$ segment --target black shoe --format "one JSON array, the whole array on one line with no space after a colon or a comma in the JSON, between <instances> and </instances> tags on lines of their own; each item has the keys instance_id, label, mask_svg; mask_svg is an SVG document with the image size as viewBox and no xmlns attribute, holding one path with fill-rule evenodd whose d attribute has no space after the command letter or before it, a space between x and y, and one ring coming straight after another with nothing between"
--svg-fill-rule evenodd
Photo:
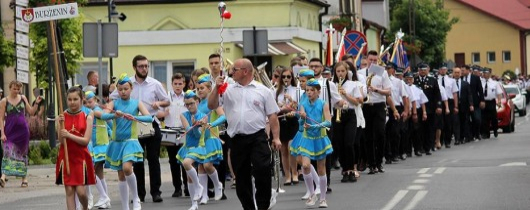
<instances>
[{"instance_id":1,"label":"black shoe","mask_svg":"<svg viewBox=\"0 0 530 210\"><path fill-rule=\"evenodd\" d=\"M498 136L498 131L494 131L494 137L497 138Z\"/></svg>"},{"instance_id":2,"label":"black shoe","mask_svg":"<svg viewBox=\"0 0 530 210\"><path fill-rule=\"evenodd\" d=\"M423 155L421 153L416 151L415 154L416 156L421 157Z\"/></svg>"},{"instance_id":3,"label":"black shoe","mask_svg":"<svg viewBox=\"0 0 530 210\"><path fill-rule=\"evenodd\" d=\"M393 162L399 162L399 158L397 157L395 157L390 160Z\"/></svg>"},{"instance_id":4,"label":"black shoe","mask_svg":"<svg viewBox=\"0 0 530 210\"><path fill-rule=\"evenodd\" d=\"M223 194L220 200L227 200L227 197L224 193L223 191Z\"/></svg>"},{"instance_id":5,"label":"black shoe","mask_svg":"<svg viewBox=\"0 0 530 210\"><path fill-rule=\"evenodd\" d=\"M184 195L185 197L189 197L190 196L189 191L188 189L184 189Z\"/></svg>"},{"instance_id":6,"label":"black shoe","mask_svg":"<svg viewBox=\"0 0 530 210\"><path fill-rule=\"evenodd\" d=\"M172 194L172 197L181 197L182 195L182 191L180 190L176 191Z\"/></svg>"},{"instance_id":7,"label":"black shoe","mask_svg":"<svg viewBox=\"0 0 530 210\"><path fill-rule=\"evenodd\" d=\"M427 155L433 155L431 154L433 153L429 152L424 153Z\"/></svg>"},{"instance_id":8,"label":"black shoe","mask_svg":"<svg viewBox=\"0 0 530 210\"><path fill-rule=\"evenodd\" d=\"M343 172L343 176L341 180L342 183L345 183L349 181L349 176L347 172Z\"/></svg>"},{"instance_id":9,"label":"black shoe","mask_svg":"<svg viewBox=\"0 0 530 210\"><path fill-rule=\"evenodd\" d=\"M406 156L408 158L412 157L412 153L407 153Z\"/></svg>"},{"instance_id":10,"label":"black shoe","mask_svg":"<svg viewBox=\"0 0 530 210\"><path fill-rule=\"evenodd\" d=\"M459 143L458 141L454 143L455 146L460 145L460 141Z\"/></svg>"},{"instance_id":11,"label":"black shoe","mask_svg":"<svg viewBox=\"0 0 530 210\"><path fill-rule=\"evenodd\" d=\"M451 148L451 146L449 145L445 145L445 148Z\"/></svg>"},{"instance_id":12,"label":"black shoe","mask_svg":"<svg viewBox=\"0 0 530 210\"><path fill-rule=\"evenodd\" d=\"M369 170L368 174L376 174L377 172L377 171L374 167L370 167Z\"/></svg>"},{"instance_id":13,"label":"black shoe","mask_svg":"<svg viewBox=\"0 0 530 210\"><path fill-rule=\"evenodd\" d=\"M327 189L326 194L328 194L332 192L332 188L329 186L327 186Z\"/></svg>"},{"instance_id":14,"label":"black shoe","mask_svg":"<svg viewBox=\"0 0 530 210\"><path fill-rule=\"evenodd\" d=\"M387 160L386 159L385 164L392 164L392 161L391 160Z\"/></svg>"},{"instance_id":15,"label":"black shoe","mask_svg":"<svg viewBox=\"0 0 530 210\"><path fill-rule=\"evenodd\" d=\"M302 173L301 172L298 176L299 181L304 181L304 178Z\"/></svg>"},{"instance_id":16,"label":"black shoe","mask_svg":"<svg viewBox=\"0 0 530 210\"><path fill-rule=\"evenodd\" d=\"M356 182L357 180L356 176L355 178L355 174L356 173L352 172L348 175L348 181L351 182Z\"/></svg>"},{"instance_id":17,"label":"black shoe","mask_svg":"<svg viewBox=\"0 0 530 210\"><path fill-rule=\"evenodd\" d=\"M379 165L378 167L377 165L377 171L380 173L384 173L385 171L383 167L384 166Z\"/></svg>"},{"instance_id":18,"label":"black shoe","mask_svg":"<svg viewBox=\"0 0 530 210\"><path fill-rule=\"evenodd\" d=\"M337 170L341 168L339 163L340 162L336 161L335 162L333 165L333 169Z\"/></svg>"},{"instance_id":19,"label":"black shoe","mask_svg":"<svg viewBox=\"0 0 530 210\"><path fill-rule=\"evenodd\" d=\"M211 198L215 197L215 193L213 189L212 187L212 189L208 189L207 194L209 198Z\"/></svg>"},{"instance_id":20,"label":"black shoe","mask_svg":"<svg viewBox=\"0 0 530 210\"><path fill-rule=\"evenodd\" d=\"M163 202L163 200L161 196L159 195L154 195L153 198L153 202L158 203Z\"/></svg>"},{"instance_id":21,"label":"black shoe","mask_svg":"<svg viewBox=\"0 0 530 210\"><path fill-rule=\"evenodd\" d=\"M358 167L358 170L362 172L364 172L366 169L366 164L363 162L361 162Z\"/></svg>"}]
</instances>

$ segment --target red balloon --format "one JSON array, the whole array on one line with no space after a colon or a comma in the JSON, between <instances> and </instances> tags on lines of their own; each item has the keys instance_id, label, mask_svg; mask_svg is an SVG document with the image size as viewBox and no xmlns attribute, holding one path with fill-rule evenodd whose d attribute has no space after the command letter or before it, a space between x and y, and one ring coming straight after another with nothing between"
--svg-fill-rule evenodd
<instances>
[{"instance_id":1,"label":"red balloon","mask_svg":"<svg viewBox=\"0 0 530 210\"><path fill-rule=\"evenodd\" d=\"M229 11L225 10L223 13L222 17L226 19L230 19L232 15L231 14Z\"/></svg>"}]
</instances>

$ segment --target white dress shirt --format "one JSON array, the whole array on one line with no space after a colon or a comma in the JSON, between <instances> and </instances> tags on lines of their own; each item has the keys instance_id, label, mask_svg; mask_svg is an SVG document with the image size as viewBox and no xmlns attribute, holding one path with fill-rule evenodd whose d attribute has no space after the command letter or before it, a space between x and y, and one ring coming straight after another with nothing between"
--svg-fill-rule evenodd
<instances>
[{"instance_id":1,"label":"white dress shirt","mask_svg":"<svg viewBox=\"0 0 530 210\"><path fill-rule=\"evenodd\" d=\"M166 127L183 127L182 124L180 117L181 114L187 111L187 109L184 105L184 92L181 92L181 94L177 95L175 93L172 89L169 93L170 102L170 106L166 108L169 112L169 115L165 117L165 123Z\"/></svg>"},{"instance_id":2,"label":"white dress shirt","mask_svg":"<svg viewBox=\"0 0 530 210\"><path fill-rule=\"evenodd\" d=\"M393 76L390 76L390 80L392 85L391 90L391 97L393 102L395 106L402 106L403 104L403 97L408 97L408 94L405 88L405 83L401 80Z\"/></svg>"},{"instance_id":3,"label":"white dress shirt","mask_svg":"<svg viewBox=\"0 0 530 210\"><path fill-rule=\"evenodd\" d=\"M365 124L366 125L362 109L362 106L363 105L359 104L355 106L354 107L356 115L357 123L357 127L365 128ZM364 92L361 94L365 95L366 93L366 91L365 84L359 81L353 81L354 85L356 85L359 90Z\"/></svg>"},{"instance_id":4,"label":"white dress shirt","mask_svg":"<svg viewBox=\"0 0 530 210\"><path fill-rule=\"evenodd\" d=\"M346 94L352 97L357 98L361 98L362 96L360 92L360 88L354 82L350 80L346 80L342 86L342 87L346 92ZM348 107L348 109L354 109L355 107L355 105L347 100L345 97L343 100L347 101Z\"/></svg>"},{"instance_id":5,"label":"white dress shirt","mask_svg":"<svg viewBox=\"0 0 530 210\"><path fill-rule=\"evenodd\" d=\"M407 92L409 101L409 108L412 108L412 102L416 101L417 96L414 95L412 91L410 86L403 82L404 88L405 86L405 91Z\"/></svg>"},{"instance_id":6,"label":"white dress shirt","mask_svg":"<svg viewBox=\"0 0 530 210\"><path fill-rule=\"evenodd\" d=\"M429 101L427 97L421 89L415 85L408 85L410 86L412 91L415 96L416 100L416 107L417 109L421 108L421 105L427 103Z\"/></svg>"},{"instance_id":7,"label":"white dress shirt","mask_svg":"<svg viewBox=\"0 0 530 210\"><path fill-rule=\"evenodd\" d=\"M374 75L371 81L371 87L377 88L380 89L386 89L391 90L392 85L389 79L389 77L386 71L384 71L382 75ZM386 96L382 94L378 93L372 92L369 93L370 101L370 103L377 103L386 102ZM362 69L358 71L359 74L366 75L367 68ZM368 79L367 77L366 80Z\"/></svg>"},{"instance_id":8,"label":"white dress shirt","mask_svg":"<svg viewBox=\"0 0 530 210\"><path fill-rule=\"evenodd\" d=\"M485 93L484 95L484 99L487 101L494 100L498 97L496 96L499 95L503 93L501 88L499 87L499 83L490 78L490 79L487 80L488 89L486 90L485 85L486 87L486 81L484 82L482 86L484 91L488 91L487 92L487 97Z\"/></svg>"},{"instance_id":9,"label":"white dress shirt","mask_svg":"<svg viewBox=\"0 0 530 210\"><path fill-rule=\"evenodd\" d=\"M448 75L442 76L440 75L438 78L438 82L441 89L445 89L446 94L448 98L449 99L453 99L453 93L457 93L458 92L458 88L456 84L456 80L447 76ZM442 86L442 80L444 81L445 87Z\"/></svg>"},{"instance_id":10,"label":"white dress shirt","mask_svg":"<svg viewBox=\"0 0 530 210\"><path fill-rule=\"evenodd\" d=\"M288 86L287 89L287 95L289 95L293 101L299 102L298 101L296 90L296 87L292 86ZM278 104L285 104L286 102L289 103L289 101L285 99L285 92L283 89L278 96L277 99ZM273 94L275 97L276 99L276 89L277 88L273 89ZM302 93L303 92L299 93L302 94Z\"/></svg>"},{"instance_id":11,"label":"white dress shirt","mask_svg":"<svg viewBox=\"0 0 530 210\"><path fill-rule=\"evenodd\" d=\"M277 104L274 96L269 88L253 80L250 84L243 86L238 83L233 84L229 84L223 96L219 98L219 105L222 105L224 109L228 124L227 133L230 137L234 137L237 134L244 134L246 135L255 133L262 129L265 129L268 116L279 112L280 110Z\"/></svg>"},{"instance_id":12,"label":"white dress shirt","mask_svg":"<svg viewBox=\"0 0 530 210\"><path fill-rule=\"evenodd\" d=\"M137 82L135 76L130 77L132 85L133 83L133 88L131 93L130 98L138 100L144 105L151 115L156 115L158 110L152 108L151 104L158 101L169 101L169 98L161 83L155 79L151 77L147 76L145 80L141 83ZM119 98L118 89L116 88L114 92L110 96L111 99L115 99ZM155 116L155 120L157 119Z\"/></svg>"},{"instance_id":13,"label":"white dress shirt","mask_svg":"<svg viewBox=\"0 0 530 210\"><path fill-rule=\"evenodd\" d=\"M448 100L448 97L444 88L439 88L441 96L441 100L442 99L441 101L446 101ZM443 87L442 86L439 82L439 87Z\"/></svg>"}]
</instances>

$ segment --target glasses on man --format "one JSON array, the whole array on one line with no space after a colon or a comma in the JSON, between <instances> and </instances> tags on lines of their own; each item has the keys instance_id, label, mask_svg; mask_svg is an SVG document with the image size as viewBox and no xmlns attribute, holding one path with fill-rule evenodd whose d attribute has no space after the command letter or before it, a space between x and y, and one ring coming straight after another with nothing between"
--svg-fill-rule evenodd
<instances>
[{"instance_id":1,"label":"glasses on man","mask_svg":"<svg viewBox=\"0 0 530 210\"><path fill-rule=\"evenodd\" d=\"M188 103L183 104L187 107L189 107L195 105L195 102L191 102L189 103Z\"/></svg>"},{"instance_id":2,"label":"glasses on man","mask_svg":"<svg viewBox=\"0 0 530 210\"><path fill-rule=\"evenodd\" d=\"M149 68L149 65L138 65L135 67L140 68Z\"/></svg>"},{"instance_id":3,"label":"glasses on man","mask_svg":"<svg viewBox=\"0 0 530 210\"><path fill-rule=\"evenodd\" d=\"M309 68L311 69L323 67L320 65L310 65Z\"/></svg>"},{"instance_id":4,"label":"glasses on man","mask_svg":"<svg viewBox=\"0 0 530 210\"><path fill-rule=\"evenodd\" d=\"M289 75L282 75L282 77L280 78L284 79L288 78L286 79L291 79L291 76Z\"/></svg>"},{"instance_id":5,"label":"glasses on man","mask_svg":"<svg viewBox=\"0 0 530 210\"><path fill-rule=\"evenodd\" d=\"M233 73L234 72L245 69L246 68L239 68L233 67L235 68L232 68Z\"/></svg>"}]
</instances>

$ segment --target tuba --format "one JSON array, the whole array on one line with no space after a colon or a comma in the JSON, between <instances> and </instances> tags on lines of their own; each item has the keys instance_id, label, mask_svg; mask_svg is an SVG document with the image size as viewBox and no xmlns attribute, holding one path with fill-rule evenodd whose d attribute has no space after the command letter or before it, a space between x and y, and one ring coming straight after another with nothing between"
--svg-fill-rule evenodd
<instances>
[{"instance_id":1,"label":"tuba","mask_svg":"<svg viewBox=\"0 0 530 210\"><path fill-rule=\"evenodd\" d=\"M253 71L254 73L254 79L259 82L266 86L267 88L271 89L275 88L274 87L265 70L265 66L267 65L267 62L265 62L256 67L257 68Z\"/></svg>"},{"instance_id":2,"label":"tuba","mask_svg":"<svg viewBox=\"0 0 530 210\"><path fill-rule=\"evenodd\" d=\"M366 88L368 89L369 86L370 88L372 81L372 80L375 75L373 72L372 74L371 74L368 76L366 82L367 80L367 84ZM363 103L370 103L370 99L368 91L366 95L366 96L363 101Z\"/></svg>"}]
</instances>

